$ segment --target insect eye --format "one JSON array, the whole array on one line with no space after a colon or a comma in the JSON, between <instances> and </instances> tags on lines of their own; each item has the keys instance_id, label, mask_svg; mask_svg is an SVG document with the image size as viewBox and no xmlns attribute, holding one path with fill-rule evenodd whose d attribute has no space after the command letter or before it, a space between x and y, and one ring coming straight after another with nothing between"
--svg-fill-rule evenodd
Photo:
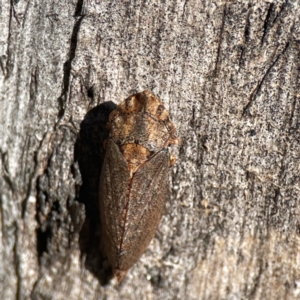
<instances>
[{"instance_id":1,"label":"insect eye","mask_svg":"<svg viewBox=\"0 0 300 300\"><path fill-rule=\"evenodd\" d=\"M158 119L163 121L167 121L169 117L168 118L168 113L164 106L163 105L159 105L157 108L156 113L156 115Z\"/></svg>"},{"instance_id":2,"label":"insect eye","mask_svg":"<svg viewBox=\"0 0 300 300\"><path fill-rule=\"evenodd\" d=\"M159 117L163 112L165 109L163 105L159 105L157 108L157 111L156 112Z\"/></svg>"},{"instance_id":3,"label":"insect eye","mask_svg":"<svg viewBox=\"0 0 300 300\"><path fill-rule=\"evenodd\" d=\"M126 99L125 102L126 109L130 110L133 106L134 104L134 97L130 97Z\"/></svg>"}]
</instances>

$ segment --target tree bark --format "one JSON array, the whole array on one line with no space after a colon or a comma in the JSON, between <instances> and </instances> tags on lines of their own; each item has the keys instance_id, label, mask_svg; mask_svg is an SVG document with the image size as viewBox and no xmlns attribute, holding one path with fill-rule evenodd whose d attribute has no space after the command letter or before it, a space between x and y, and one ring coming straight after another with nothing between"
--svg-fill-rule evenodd
<instances>
[{"instance_id":1,"label":"tree bark","mask_svg":"<svg viewBox=\"0 0 300 300\"><path fill-rule=\"evenodd\" d=\"M300 299L300 226L299 222L300 176L300 103L299 98L300 52L299 1L91 1L47 1L11 0L0 3L0 215L1 237L0 294L2 299ZM102 248L99 226L98 185L104 153L103 142L108 134L105 126L110 112L128 95L149 89L164 102L176 126L182 144L172 150L177 156L177 163L170 171L170 197L156 235L145 254L130 270L120 285L111 279L110 269Z\"/></svg>"}]
</instances>

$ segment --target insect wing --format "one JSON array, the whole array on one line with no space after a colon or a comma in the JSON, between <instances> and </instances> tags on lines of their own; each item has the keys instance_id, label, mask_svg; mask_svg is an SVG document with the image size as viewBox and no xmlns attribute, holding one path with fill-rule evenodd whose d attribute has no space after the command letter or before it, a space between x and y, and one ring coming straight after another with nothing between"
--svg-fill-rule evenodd
<instances>
[{"instance_id":1,"label":"insect wing","mask_svg":"<svg viewBox=\"0 0 300 300\"><path fill-rule=\"evenodd\" d=\"M129 183L129 176L128 165L117 145L110 139L108 142L100 180L100 190L99 188L100 206L101 222L104 245L109 260L114 268L116 264L118 256L118 249L121 242L122 234L123 234L124 220L123 216L126 205L128 185Z\"/></svg>"},{"instance_id":2,"label":"insect wing","mask_svg":"<svg viewBox=\"0 0 300 300\"><path fill-rule=\"evenodd\" d=\"M122 270L127 270L139 259L146 249L154 236L163 212L165 203L169 193L168 194L169 177L168 179L169 161L170 159L168 149L164 149L159 152L143 165L142 165L134 175L131 183L126 217L124 231L122 238L121 250L118 261L118 268Z\"/></svg>"}]
</instances>

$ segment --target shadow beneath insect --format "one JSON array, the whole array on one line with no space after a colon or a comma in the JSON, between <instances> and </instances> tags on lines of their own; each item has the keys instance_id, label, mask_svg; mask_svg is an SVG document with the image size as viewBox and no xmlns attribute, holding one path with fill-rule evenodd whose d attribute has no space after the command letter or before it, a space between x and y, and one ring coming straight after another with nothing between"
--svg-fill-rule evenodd
<instances>
[{"instance_id":1,"label":"shadow beneath insect","mask_svg":"<svg viewBox=\"0 0 300 300\"><path fill-rule=\"evenodd\" d=\"M106 127L109 115L117 106L112 102L106 102L89 111L82 122L80 128L80 133L75 145L75 161L78 161L79 166L82 178L82 186L81 186L78 200L85 205L86 214L86 218L81 230L79 240L82 260L86 268L94 274L99 280L102 285L107 284L112 277L112 270L101 248L100 218L98 194L99 180L105 152L103 145L104 140L108 138L108 130Z\"/></svg>"}]
</instances>

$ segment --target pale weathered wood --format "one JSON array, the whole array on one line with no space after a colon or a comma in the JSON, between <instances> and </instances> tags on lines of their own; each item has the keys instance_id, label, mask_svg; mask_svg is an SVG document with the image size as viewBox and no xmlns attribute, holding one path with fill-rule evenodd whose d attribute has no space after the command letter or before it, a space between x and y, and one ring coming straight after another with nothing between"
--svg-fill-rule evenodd
<instances>
[{"instance_id":1,"label":"pale weathered wood","mask_svg":"<svg viewBox=\"0 0 300 300\"><path fill-rule=\"evenodd\" d=\"M1 235L0 299L262 299L300 299L300 233L299 229L300 169L300 105L299 97L300 49L300 1L107 1L13 1L0 2L0 201ZM127 96L149 88L165 102L182 140L181 146L172 150L178 155L178 160L170 175L172 189L165 213L155 238L142 258L129 272L120 286L109 280L109 267L101 252L101 237L98 230L99 216L97 200L97 188L104 151L102 143L107 134L105 124L110 111Z\"/></svg>"}]
</instances>

